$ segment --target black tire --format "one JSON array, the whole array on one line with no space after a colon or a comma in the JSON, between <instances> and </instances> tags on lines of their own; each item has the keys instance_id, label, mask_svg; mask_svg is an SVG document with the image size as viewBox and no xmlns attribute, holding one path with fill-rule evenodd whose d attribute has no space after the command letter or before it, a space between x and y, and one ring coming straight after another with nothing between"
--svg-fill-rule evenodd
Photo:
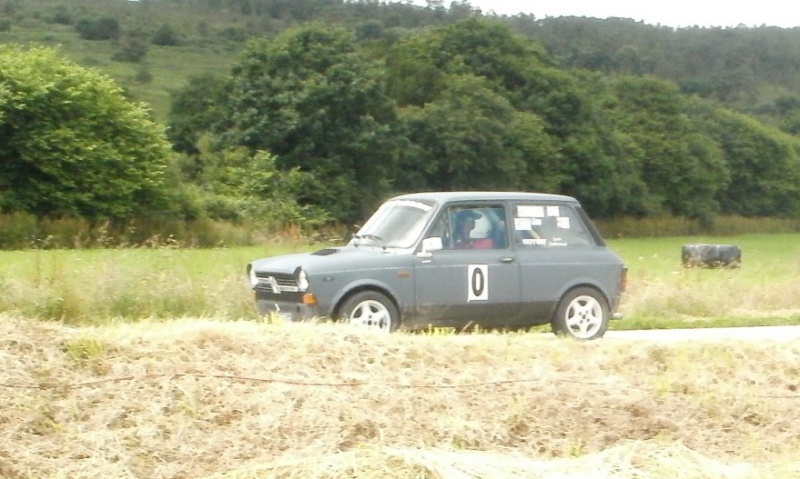
<instances>
[{"instance_id":1,"label":"black tire","mask_svg":"<svg viewBox=\"0 0 800 479\"><path fill-rule=\"evenodd\" d=\"M552 330L556 335L570 337L580 340L590 340L601 338L607 330L610 318L609 306L605 297L595 289L587 287L580 287L570 291L562 297L551 323Z\"/></svg>"},{"instance_id":2,"label":"black tire","mask_svg":"<svg viewBox=\"0 0 800 479\"><path fill-rule=\"evenodd\" d=\"M399 314L393 302L383 294L373 291L362 291L351 296L344 302L339 310L338 319L360 328L380 332L391 333L399 327Z\"/></svg>"}]
</instances>

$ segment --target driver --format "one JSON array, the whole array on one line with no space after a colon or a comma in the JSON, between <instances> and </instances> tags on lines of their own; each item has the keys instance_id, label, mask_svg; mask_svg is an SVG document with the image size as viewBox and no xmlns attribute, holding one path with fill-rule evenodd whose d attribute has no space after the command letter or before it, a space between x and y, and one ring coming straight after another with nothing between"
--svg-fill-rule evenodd
<instances>
[{"instance_id":1,"label":"driver","mask_svg":"<svg viewBox=\"0 0 800 479\"><path fill-rule=\"evenodd\" d=\"M493 247L492 242L490 238L480 239L471 239L471 233L475 226L475 221L483 216L474 210L462 210L456 214L454 223L455 229L453 236L454 240L454 245L456 249L488 249Z\"/></svg>"}]
</instances>

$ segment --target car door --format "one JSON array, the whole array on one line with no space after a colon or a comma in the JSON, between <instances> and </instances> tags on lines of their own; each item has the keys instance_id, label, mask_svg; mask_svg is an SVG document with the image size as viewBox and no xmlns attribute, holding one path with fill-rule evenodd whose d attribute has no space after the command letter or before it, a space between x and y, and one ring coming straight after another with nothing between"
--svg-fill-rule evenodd
<instances>
[{"instance_id":1,"label":"car door","mask_svg":"<svg viewBox=\"0 0 800 479\"><path fill-rule=\"evenodd\" d=\"M444 209L440 217L426 236L442 238L443 250L415 256L415 310L418 318L424 324L454 327L460 330L471 326L498 327L515 323L520 315L520 271L514 253L509 247L505 205L500 204L462 204ZM470 237L473 247L460 248L455 222L458 217L475 216L480 215L477 226Z\"/></svg>"}]
</instances>

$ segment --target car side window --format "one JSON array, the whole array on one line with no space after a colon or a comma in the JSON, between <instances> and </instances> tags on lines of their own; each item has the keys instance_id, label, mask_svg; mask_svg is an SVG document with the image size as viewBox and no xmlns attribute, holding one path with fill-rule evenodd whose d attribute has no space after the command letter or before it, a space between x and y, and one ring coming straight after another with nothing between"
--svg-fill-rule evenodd
<instances>
[{"instance_id":1,"label":"car side window","mask_svg":"<svg viewBox=\"0 0 800 479\"><path fill-rule=\"evenodd\" d=\"M505 220L505 208L499 205L495 206L477 205L458 205L447 208L433 226L429 236L438 236L442 237L444 249L503 249L508 247L508 235Z\"/></svg>"},{"instance_id":2,"label":"car side window","mask_svg":"<svg viewBox=\"0 0 800 479\"><path fill-rule=\"evenodd\" d=\"M578 247L595 244L585 227L580 217L570 205L541 203L521 203L515 205L513 230L515 244L519 247L527 248L556 247Z\"/></svg>"}]
</instances>

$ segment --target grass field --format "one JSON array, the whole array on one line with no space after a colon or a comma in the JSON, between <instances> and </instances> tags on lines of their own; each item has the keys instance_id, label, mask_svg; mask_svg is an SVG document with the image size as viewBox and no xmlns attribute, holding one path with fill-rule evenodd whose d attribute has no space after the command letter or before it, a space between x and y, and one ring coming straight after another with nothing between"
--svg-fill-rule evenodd
<instances>
[{"instance_id":1,"label":"grass field","mask_svg":"<svg viewBox=\"0 0 800 479\"><path fill-rule=\"evenodd\" d=\"M759 324L800 324L800 287L796 280L800 272L800 234L775 234L771 235L748 235L720 238L697 237L689 238L660 238L615 241L610 244L626 261L630 270L629 288L622 308L628 319L625 327L686 326ZM743 250L742 268L737 269L684 269L680 263L681 246L688 243L736 244Z\"/></svg>"},{"instance_id":2,"label":"grass field","mask_svg":"<svg viewBox=\"0 0 800 479\"><path fill-rule=\"evenodd\" d=\"M47 250L0 251L0 285L5 293L0 298L0 311L15 311L26 317L62 321L68 324L100 324L110 321L136 321L148 318L202 317L222 319L256 319L251 294L245 282L244 267L249 260L264 256L313 249L307 244L282 243L260 247L217 249L177 249ZM629 267L629 286L621 307L625 320L612 322L612 329L749 325L800 324L800 284L795 280L800 274L800 234L772 234L716 238L688 237L612 240L609 245L625 259ZM682 244L698 242L737 244L743 251L743 263L740 269L684 269L679 262Z\"/></svg>"}]
</instances>

